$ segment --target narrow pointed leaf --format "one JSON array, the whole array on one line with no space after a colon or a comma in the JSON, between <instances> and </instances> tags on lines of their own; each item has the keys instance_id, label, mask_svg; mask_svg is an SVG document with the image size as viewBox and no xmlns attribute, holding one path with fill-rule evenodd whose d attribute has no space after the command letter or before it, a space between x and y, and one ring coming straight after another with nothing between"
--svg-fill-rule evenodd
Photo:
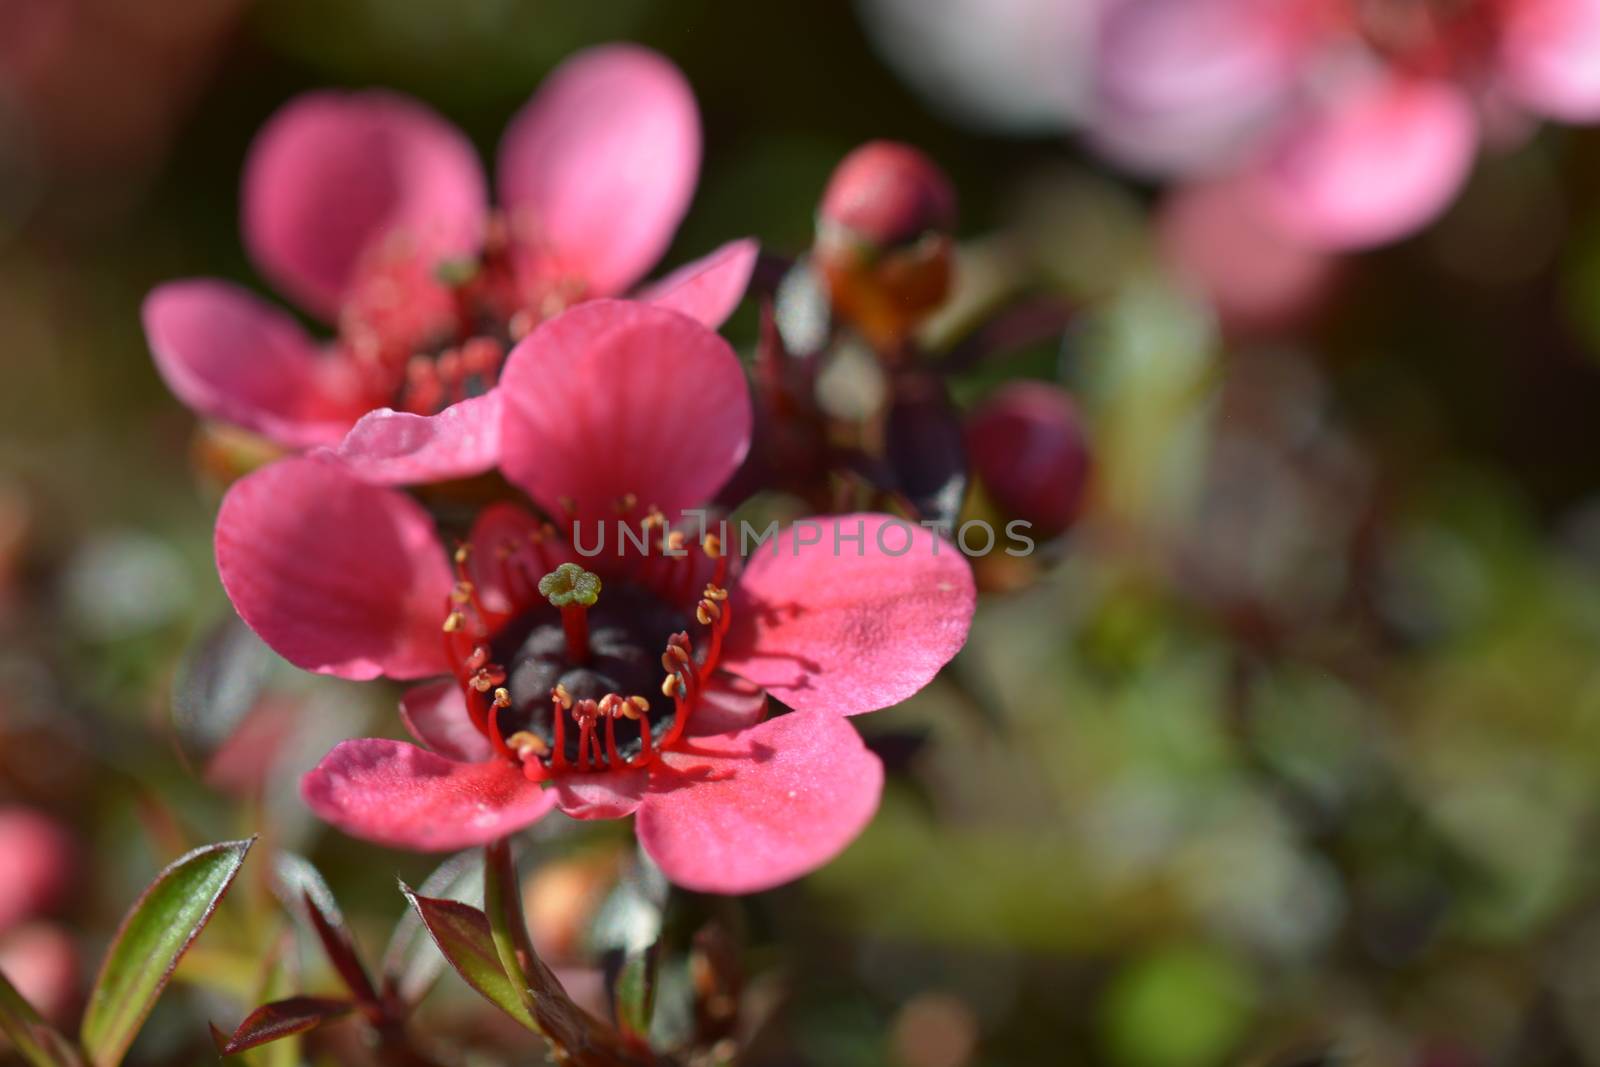
<instances>
[{"instance_id":1,"label":"narrow pointed leaf","mask_svg":"<svg viewBox=\"0 0 1600 1067\"><path fill-rule=\"evenodd\" d=\"M119 1063L185 952L210 919L253 843L255 838L206 846L192 851L164 869L126 915L103 962L91 994L79 1037L93 1067L114 1067Z\"/></svg>"},{"instance_id":2,"label":"narrow pointed leaf","mask_svg":"<svg viewBox=\"0 0 1600 1067\"><path fill-rule=\"evenodd\" d=\"M31 1004L9 983L4 974L0 972L0 1031L9 1037L17 1052L32 1067L76 1067L81 1062L72 1048L70 1042L41 1017Z\"/></svg>"},{"instance_id":3,"label":"narrow pointed leaf","mask_svg":"<svg viewBox=\"0 0 1600 1067\"><path fill-rule=\"evenodd\" d=\"M356 1006L350 1000L307 996L295 996L263 1005L251 1013L218 1048L222 1055L233 1055L264 1044L309 1031L347 1014Z\"/></svg>"},{"instance_id":4,"label":"narrow pointed leaf","mask_svg":"<svg viewBox=\"0 0 1600 1067\"><path fill-rule=\"evenodd\" d=\"M416 910L408 907L394 930L384 956L382 968L385 991L409 1007L419 1003L435 983L445 964L443 956L437 951ZM417 891L419 896L462 902L481 900L483 891L483 867L475 849L462 852L445 861L424 881Z\"/></svg>"},{"instance_id":5,"label":"narrow pointed leaf","mask_svg":"<svg viewBox=\"0 0 1600 1067\"><path fill-rule=\"evenodd\" d=\"M592 1064L610 1067L655 1064L659 1061L645 1045L600 1022L573 1002L553 972L535 952L522 909L521 884L508 840L502 838L485 847L485 916L490 927L491 943L509 980L513 982L523 1005L547 1039L557 1060L581 1067Z\"/></svg>"},{"instance_id":6,"label":"narrow pointed leaf","mask_svg":"<svg viewBox=\"0 0 1600 1067\"><path fill-rule=\"evenodd\" d=\"M538 1028L512 980L508 978L496 950L487 916L477 908L454 901L420 896L402 885L403 892L442 955L473 989L530 1031L538 1032Z\"/></svg>"},{"instance_id":7,"label":"narrow pointed leaf","mask_svg":"<svg viewBox=\"0 0 1600 1067\"><path fill-rule=\"evenodd\" d=\"M671 887L660 870L642 851L635 866L610 894L596 918L592 938L604 961L615 1021L624 1034L641 1044L647 1040L653 1018L666 900Z\"/></svg>"},{"instance_id":8,"label":"narrow pointed leaf","mask_svg":"<svg viewBox=\"0 0 1600 1067\"><path fill-rule=\"evenodd\" d=\"M303 918L317 936L329 960L355 999L373 1013L379 1010L378 994L360 959L355 943L331 890L315 866L308 860L294 853L279 853L274 865L274 891L286 908Z\"/></svg>"}]
</instances>

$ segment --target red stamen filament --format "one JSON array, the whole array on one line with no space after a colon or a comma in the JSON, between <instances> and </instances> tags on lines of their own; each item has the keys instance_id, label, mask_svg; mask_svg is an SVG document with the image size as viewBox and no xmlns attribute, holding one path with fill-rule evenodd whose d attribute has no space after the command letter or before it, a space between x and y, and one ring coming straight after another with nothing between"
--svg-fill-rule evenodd
<instances>
[{"instance_id":1,"label":"red stamen filament","mask_svg":"<svg viewBox=\"0 0 1600 1067\"><path fill-rule=\"evenodd\" d=\"M599 579L570 563L536 580L548 557L544 546L550 532L547 526L533 529L525 540L505 540L494 550L495 571L484 579L513 602L503 610L489 609L470 575L471 546L458 547L455 560L458 581L451 593L443 630L474 726L489 739L497 756L519 763L528 779L541 782L561 773L615 771L648 766L664 751L678 745L718 663L732 615L724 583L729 565L717 536L708 534L696 547L713 563L712 578L695 602L694 617L708 631L699 657L687 632L673 634L663 654L663 695L674 700L672 725L660 739L652 736L648 699L609 692L598 700L577 700L559 683L551 692L551 745L524 729L505 738L499 723L500 713L511 706L505 667L491 661L489 638L537 593L547 596L561 611L569 659L575 664L586 662L590 654L586 608L599 594ZM640 522L647 536L660 528L660 557L649 550L635 561L634 578L663 595L681 601L697 574L704 573L681 532L666 530L662 514L650 507ZM616 736L616 719L626 717L638 723L639 752L624 758ZM575 759L568 756L566 744L567 717L579 728ZM626 499L619 510L632 514L638 500Z\"/></svg>"}]
</instances>

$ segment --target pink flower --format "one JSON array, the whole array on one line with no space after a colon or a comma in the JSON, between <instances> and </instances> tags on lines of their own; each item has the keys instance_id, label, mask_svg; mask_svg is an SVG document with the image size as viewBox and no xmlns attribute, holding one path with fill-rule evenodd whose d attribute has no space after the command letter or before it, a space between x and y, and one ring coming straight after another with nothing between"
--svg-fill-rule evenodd
<instances>
[{"instance_id":1,"label":"pink flower","mask_svg":"<svg viewBox=\"0 0 1600 1067\"><path fill-rule=\"evenodd\" d=\"M345 741L305 778L303 796L320 816L353 835L397 847L439 851L488 842L559 809L579 819L635 815L640 842L678 884L728 894L775 886L823 864L855 837L876 809L883 769L843 717L892 705L923 687L963 644L975 600L967 561L925 529L879 515L832 517L790 527L737 567L717 536L689 538L672 518L717 492L748 450L753 417L743 373L727 342L687 316L637 303L595 300L545 322L512 351L504 371L504 472L548 514L570 516L575 541L510 502L480 512L452 564L426 512L401 492L356 481L334 464L314 458L282 460L236 483L223 502L215 538L219 572L239 615L280 653L303 668L350 678L444 679L411 689L401 702L405 724L427 749L391 740ZM765 720L769 692L794 711Z\"/></svg>"},{"instance_id":2,"label":"pink flower","mask_svg":"<svg viewBox=\"0 0 1600 1067\"><path fill-rule=\"evenodd\" d=\"M77 850L68 831L55 820L29 807L0 807L0 855L6 858L0 865L0 934L22 922L56 909L70 891L77 866Z\"/></svg>"},{"instance_id":3,"label":"pink flower","mask_svg":"<svg viewBox=\"0 0 1600 1067\"><path fill-rule=\"evenodd\" d=\"M480 164L466 136L416 100L384 92L306 94L284 107L257 136L244 172L242 221L245 241L260 270L307 311L337 325L337 339L319 345L289 316L225 281L198 279L163 284L146 299L143 322L159 370L173 391L200 414L248 428L294 450L330 445L358 478L380 484L405 484L479 474L495 465L501 403L495 386L507 348L544 318L580 301L624 293L662 256L689 203L699 165L700 133L695 101L680 72L661 56L633 45L609 45L586 51L561 65L513 120L501 141L497 181L503 214L491 214ZM755 242L741 239L675 272L637 295L718 326L745 291L756 256Z\"/></svg>"},{"instance_id":4,"label":"pink flower","mask_svg":"<svg viewBox=\"0 0 1600 1067\"><path fill-rule=\"evenodd\" d=\"M1252 187L1252 201L1287 233L1318 248L1347 249L1383 244L1421 228L1444 210L1466 179L1488 118L1512 109L1571 123L1600 119L1600 0L1113 0L1102 22L1097 53L1095 138L1109 154L1133 166L1157 173L1212 176L1235 172Z\"/></svg>"}]
</instances>

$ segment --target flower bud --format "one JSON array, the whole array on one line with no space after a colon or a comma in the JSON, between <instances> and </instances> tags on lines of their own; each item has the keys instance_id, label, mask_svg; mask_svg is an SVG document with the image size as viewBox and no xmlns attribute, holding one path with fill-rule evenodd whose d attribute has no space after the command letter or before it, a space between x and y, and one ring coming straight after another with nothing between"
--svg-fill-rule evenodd
<instances>
[{"instance_id":1,"label":"flower bud","mask_svg":"<svg viewBox=\"0 0 1600 1067\"><path fill-rule=\"evenodd\" d=\"M995 506L1009 518L1031 522L1033 535L1048 538L1064 532L1076 518L1082 503L1091 465L1088 444L1078 409L1067 393L1043 382L1021 381L1004 385L967 418L966 443L971 466Z\"/></svg>"},{"instance_id":2,"label":"flower bud","mask_svg":"<svg viewBox=\"0 0 1600 1067\"><path fill-rule=\"evenodd\" d=\"M880 250L913 243L928 233L947 233L955 223L955 195L947 178L933 162L912 146L887 141L872 141L854 150L836 168L827 187L819 211L819 242L847 239Z\"/></svg>"},{"instance_id":3,"label":"flower bud","mask_svg":"<svg viewBox=\"0 0 1600 1067\"><path fill-rule=\"evenodd\" d=\"M948 295L952 270L952 244L950 233L955 221L955 196L946 176L925 155L908 145L876 140L855 149L835 170L819 208L814 252L837 313L854 324L880 349L894 348L931 312L941 306Z\"/></svg>"},{"instance_id":4,"label":"flower bud","mask_svg":"<svg viewBox=\"0 0 1600 1067\"><path fill-rule=\"evenodd\" d=\"M22 807L0 808L0 907L0 931L4 931L22 922L58 907L70 889L75 865L75 848L69 834L55 822L41 813Z\"/></svg>"}]
</instances>

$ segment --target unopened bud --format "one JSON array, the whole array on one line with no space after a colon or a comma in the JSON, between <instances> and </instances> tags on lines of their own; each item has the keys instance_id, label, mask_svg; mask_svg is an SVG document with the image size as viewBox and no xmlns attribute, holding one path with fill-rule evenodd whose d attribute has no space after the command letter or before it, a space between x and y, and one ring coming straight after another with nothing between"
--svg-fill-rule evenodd
<instances>
[{"instance_id":1,"label":"unopened bud","mask_svg":"<svg viewBox=\"0 0 1600 1067\"><path fill-rule=\"evenodd\" d=\"M1052 537L1066 530L1076 518L1083 500L1091 464L1088 442L1076 404L1065 391L1042 382L1020 380L1001 387L967 419L965 438L971 466L993 503L1008 517L1029 522L1040 537Z\"/></svg>"}]
</instances>

